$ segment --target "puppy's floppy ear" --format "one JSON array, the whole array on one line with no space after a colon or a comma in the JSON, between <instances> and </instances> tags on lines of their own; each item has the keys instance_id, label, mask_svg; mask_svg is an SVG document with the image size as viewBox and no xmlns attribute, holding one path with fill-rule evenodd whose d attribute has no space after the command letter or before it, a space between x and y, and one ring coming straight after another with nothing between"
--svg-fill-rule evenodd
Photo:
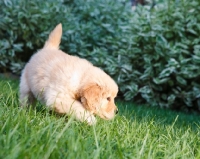
<instances>
[{"instance_id":1,"label":"puppy's floppy ear","mask_svg":"<svg viewBox=\"0 0 200 159\"><path fill-rule=\"evenodd\" d=\"M100 104L100 101L102 97L102 88L97 84L91 84L87 86L82 90L81 95L81 101L86 109L90 110L91 111L96 111L97 106Z\"/></svg>"}]
</instances>

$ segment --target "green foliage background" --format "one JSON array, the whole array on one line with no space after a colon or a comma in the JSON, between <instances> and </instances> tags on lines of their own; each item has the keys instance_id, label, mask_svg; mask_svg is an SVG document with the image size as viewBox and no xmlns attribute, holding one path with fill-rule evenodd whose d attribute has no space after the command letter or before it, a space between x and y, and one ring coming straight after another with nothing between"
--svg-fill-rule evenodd
<instances>
[{"instance_id":1,"label":"green foliage background","mask_svg":"<svg viewBox=\"0 0 200 159\"><path fill-rule=\"evenodd\" d=\"M126 100L132 100L139 103L148 103L153 106L157 106L177 109L192 110L200 111L200 71L199 67L200 63L200 1L196 0L191 1L183 0L176 1L170 0L157 4L156 8L150 10L140 6L135 11L131 11L130 4L123 1L103 0L90 0L86 1L82 0L62 0L50 0L42 2L38 0L31 1L21 0L2 0L0 3L0 61L1 71L11 71L18 74L32 54L42 47L50 31L60 22L63 24L63 35L61 49L71 54L85 58L104 70L114 78L120 87L120 91L119 95Z\"/></svg>"}]
</instances>

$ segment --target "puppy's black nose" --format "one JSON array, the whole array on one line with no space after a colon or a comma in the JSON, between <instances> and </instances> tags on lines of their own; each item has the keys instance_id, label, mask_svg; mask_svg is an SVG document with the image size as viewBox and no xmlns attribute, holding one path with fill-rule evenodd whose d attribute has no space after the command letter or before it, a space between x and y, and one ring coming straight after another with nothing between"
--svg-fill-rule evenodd
<instances>
[{"instance_id":1,"label":"puppy's black nose","mask_svg":"<svg viewBox=\"0 0 200 159\"><path fill-rule=\"evenodd\" d=\"M118 109L116 109L115 112L115 114L118 114Z\"/></svg>"}]
</instances>

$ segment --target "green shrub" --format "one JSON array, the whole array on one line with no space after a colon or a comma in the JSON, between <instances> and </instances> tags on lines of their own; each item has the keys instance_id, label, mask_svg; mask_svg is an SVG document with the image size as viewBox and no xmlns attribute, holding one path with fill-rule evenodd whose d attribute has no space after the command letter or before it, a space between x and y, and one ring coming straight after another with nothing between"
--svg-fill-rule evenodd
<instances>
[{"instance_id":1,"label":"green shrub","mask_svg":"<svg viewBox=\"0 0 200 159\"><path fill-rule=\"evenodd\" d=\"M114 4L114 2L108 1L103 4L99 1L91 1L84 5L84 1L79 0L74 3L74 7L73 14L77 17L78 21L76 25L72 24L74 29L66 31L64 38L66 51L77 54L82 57L89 59L96 65L101 67L113 77L114 77L120 87L120 94L127 100L133 100L136 102L147 102L153 106L157 106L178 109L186 109L184 110L194 109L199 110L200 106L199 96L200 92L199 78L200 73L199 69L200 55L200 40L199 36L200 28L199 3L198 1L191 2L184 0L174 3L174 1L168 1L162 4L158 4L157 9L150 11L144 8L140 7L134 12L130 13L128 9L120 4Z\"/></svg>"},{"instance_id":2,"label":"green shrub","mask_svg":"<svg viewBox=\"0 0 200 159\"><path fill-rule=\"evenodd\" d=\"M26 62L32 53L41 48L49 33L53 29L57 23L63 23L63 35L61 47L65 52L85 58L89 60L95 65L102 68L116 80L120 88L119 96L123 97L126 100L130 100L141 103L148 103L153 106L157 106L178 109L183 109L187 110L191 109L200 110L200 101L199 97L200 93L200 71L199 67L200 61L200 2L197 0L192 1L181 0L177 3L171 0L163 2L150 11L144 7L138 6L135 12L131 11L130 3L125 4L126 1L100 0L92 0L88 1L80 0L62 0L50 0L42 3L38 0L30 2L23 0L0 1L0 8L2 11L0 19L0 35L2 38L0 42L0 64L1 68L15 72L19 72L23 66L22 62Z\"/></svg>"},{"instance_id":3,"label":"green shrub","mask_svg":"<svg viewBox=\"0 0 200 159\"><path fill-rule=\"evenodd\" d=\"M104 0L102 4L102 0L96 0L88 1L87 3L83 0L76 0L71 3L66 3L67 6L71 5L72 10L71 13L74 16L69 16L73 19L69 20L68 16L66 21L64 23L65 30L62 41L63 41L61 46L63 50L71 54L73 54L89 59L93 64L102 68L116 79L118 78L118 72L121 68L122 63L120 61L121 56L126 53L127 47L127 43L129 46L129 41L128 36L130 35L131 27L129 26L129 22L132 15L130 3L126 5L121 1Z\"/></svg>"},{"instance_id":4,"label":"green shrub","mask_svg":"<svg viewBox=\"0 0 200 159\"><path fill-rule=\"evenodd\" d=\"M37 49L41 48L50 31L57 23L62 22L62 16L68 13L67 7L63 7L61 2L57 1L50 0L42 2L42 4L40 0L29 1L23 0L2 0L0 3L0 35L1 39L0 44L0 71L11 71L15 73L20 73L21 69L22 69L24 64L36 50Z\"/></svg>"},{"instance_id":5,"label":"green shrub","mask_svg":"<svg viewBox=\"0 0 200 159\"><path fill-rule=\"evenodd\" d=\"M131 26L132 32L131 45L131 49L127 49L126 56L126 61L121 63L128 63L129 68L124 78L128 84L126 87L122 87L126 100L133 99L137 101L141 101L141 98L152 105L158 105L162 107L168 107L176 109L187 109L185 110L193 109L200 110L200 65L200 13L200 1L191 1L183 0L176 4L169 1L164 5L150 13L142 8L138 9L136 14L132 19Z\"/></svg>"}]
</instances>

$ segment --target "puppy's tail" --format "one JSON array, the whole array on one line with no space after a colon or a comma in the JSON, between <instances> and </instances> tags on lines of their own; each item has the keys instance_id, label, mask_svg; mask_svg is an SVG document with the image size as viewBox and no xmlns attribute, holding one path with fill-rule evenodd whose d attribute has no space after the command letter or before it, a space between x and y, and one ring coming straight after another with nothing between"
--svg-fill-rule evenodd
<instances>
[{"instance_id":1,"label":"puppy's tail","mask_svg":"<svg viewBox=\"0 0 200 159\"><path fill-rule=\"evenodd\" d=\"M62 27L61 23L57 25L54 30L50 33L49 37L44 46L44 48L57 48L58 50L61 39L62 33Z\"/></svg>"}]
</instances>

